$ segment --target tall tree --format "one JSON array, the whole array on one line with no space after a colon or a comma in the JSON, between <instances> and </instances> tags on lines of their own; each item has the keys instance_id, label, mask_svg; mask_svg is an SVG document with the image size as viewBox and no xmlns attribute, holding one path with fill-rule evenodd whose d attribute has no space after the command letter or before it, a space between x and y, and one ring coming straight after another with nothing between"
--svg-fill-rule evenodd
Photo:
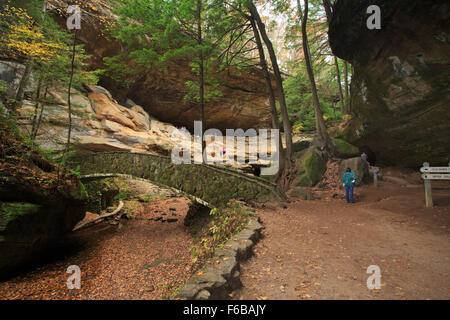
<instances>
[{"instance_id":1,"label":"tall tree","mask_svg":"<svg viewBox=\"0 0 450 320\"><path fill-rule=\"evenodd\" d=\"M334 55L334 62L336 71L338 88L339 95L340 101L340 108L342 113L344 113L345 110L344 105L344 99L342 86L341 81L341 77L339 65L337 56Z\"/></svg>"},{"instance_id":2,"label":"tall tree","mask_svg":"<svg viewBox=\"0 0 450 320\"><path fill-rule=\"evenodd\" d=\"M272 124L272 128L280 130L279 129L278 115L276 107L276 99L269 70L265 56L264 49L258 29L253 15L251 14L247 16L251 24L254 36L255 42L257 46L260 63L264 75L266 86L266 90L268 95L271 112ZM286 161L285 153L281 139L281 135L279 135L279 155L280 159L279 163L278 172L275 179L275 182L285 184L286 187L289 184L282 177L284 172Z\"/></svg>"},{"instance_id":3,"label":"tall tree","mask_svg":"<svg viewBox=\"0 0 450 320\"><path fill-rule=\"evenodd\" d=\"M266 89L269 99L269 103L271 111L272 123L272 127L275 129L279 129L278 116L276 106L276 100L272 84L272 80L270 74L265 56L264 50L259 32L257 28L255 20L253 15L249 15L248 17L251 23L252 29L254 34L254 38L258 49L258 53L260 62L260 65L264 75L266 85Z\"/></svg>"},{"instance_id":4,"label":"tall tree","mask_svg":"<svg viewBox=\"0 0 450 320\"><path fill-rule=\"evenodd\" d=\"M195 80L185 82L188 90L184 100L197 103L203 132L206 128L205 108L208 101L220 95L218 88L217 74L216 70L220 69L220 61L218 52L222 49L223 44L220 40L231 30L236 28L230 21L226 15L223 1L215 0L188 0L184 1L172 0L120 0L121 5L116 11L120 17L118 24L112 29L112 36L127 44L127 48L117 56L105 59L109 75L118 80L127 79L130 84L142 77L151 69L164 71L171 66L174 60L183 61L189 64L193 73L197 76Z\"/></svg>"},{"instance_id":5,"label":"tall tree","mask_svg":"<svg viewBox=\"0 0 450 320\"><path fill-rule=\"evenodd\" d=\"M75 29L73 40L72 52L71 69L70 77L69 81L68 90L68 102L67 100L68 106L68 131L67 142L65 150L65 152L68 152L70 148L71 137L72 123L72 110L71 97L71 93L73 78L75 65L76 45L76 37L77 29Z\"/></svg>"},{"instance_id":6,"label":"tall tree","mask_svg":"<svg viewBox=\"0 0 450 320\"><path fill-rule=\"evenodd\" d=\"M328 150L329 144L329 137L325 122L323 118L323 114L320 107L320 104L312 66L307 34L308 10L308 0L304 0L304 10L302 10L300 0L297 0L297 7L301 21L302 37L303 50L308 76L310 81L310 85L313 101L315 113L317 134L324 147Z\"/></svg>"},{"instance_id":7,"label":"tall tree","mask_svg":"<svg viewBox=\"0 0 450 320\"><path fill-rule=\"evenodd\" d=\"M200 119L202 126L202 138L205 129L204 122L204 82L204 64L203 49L202 44L203 46L202 25L202 0L197 0L197 41L199 48L199 83L200 115ZM204 138L202 141L202 150L204 150L205 146Z\"/></svg>"},{"instance_id":8,"label":"tall tree","mask_svg":"<svg viewBox=\"0 0 450 320\"><path fill-rule=\"evenodd\" d=\"M292 169L294 160L293 155L292 132L292 127L289 119L283 86L283 81L274 49L272 43L269 38L266 31L265 25L262 20L256 7L252 1L248 1L247 5L250 12L257 24L259 32L265 44L268 51L272 66L277 87L278 99L283 122L285 141L286 142L287 162L288 169Z\"/></svg>"},{"instance_id":9,"label":"tall tree","mask_svg":"<svg viewBox=\"0 0 450 320\"><path fill-rule=\"evenodd\" d=\"M344 76L345 94L345 112L348 113L349 113L349 102L350 104L349 97L349 90L348 71L348 65L347 61L344 61Z\"/></svg>"}]
</instances>

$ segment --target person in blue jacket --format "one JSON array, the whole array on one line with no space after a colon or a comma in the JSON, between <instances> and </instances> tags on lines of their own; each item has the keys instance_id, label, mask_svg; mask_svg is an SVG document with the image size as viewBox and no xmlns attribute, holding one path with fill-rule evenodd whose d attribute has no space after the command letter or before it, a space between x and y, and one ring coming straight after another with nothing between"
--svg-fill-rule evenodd
<instances>
[{"instance_id":1,"label":"person in blue jacket","mask_svg":"<svg viewBox=\"0 0 450 320\"><path fill-rule=\"evenodd\" d=\"M346 171L343 176L343 185L345 189L346 193L346 202L349 203L349 202L354 203L353 192L354 186L356 182L357 178L357 176L353 173L352 173L350 168L347 168Z\"/></svg>"}]
</instances>

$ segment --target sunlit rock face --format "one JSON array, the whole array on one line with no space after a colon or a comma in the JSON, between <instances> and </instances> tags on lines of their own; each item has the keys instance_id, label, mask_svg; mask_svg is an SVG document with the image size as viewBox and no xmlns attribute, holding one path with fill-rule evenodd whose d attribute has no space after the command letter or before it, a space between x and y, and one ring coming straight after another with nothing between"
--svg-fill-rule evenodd
<instances>
[{"instance_id":1,"label":"sunlit rock face","mask_svg":"<svg viewBox=\"0 0 450 320\"><path fill-rule=\"evenodd\" d=\"M176 61L164 73L159 70L151 70L138 80L131 84L126 86L105 76L101 78L99 84L109 90L117 101L124 106L129 98L140 105L152 116L164 122L193 129L194 121L200 119L200 107L198 103L185 101L185 97L188 92L186 81L198 81L187 61ZM266 92L264 78L260 70L242 71L231 69L230 72L225 71L219 74L221 96L216 99L208 101L205 107L205 127L223 129L231 128L258 128L271 127L270 108ZM106 33L105 28L111 25L118 17L113 14L113 2L96 0L80 4L83 11L81 29L77 33L77 37L84 45L86 52L92 56L90 63L93 68L104 68L103 58L113 56L127 49L117 41L108 41L105 37ZM68 1L50 0L49 4L50 8L66 8ZM54 16L61 26L65 26L66 12L63 10Z\"/></svg>"},{"instance_id":2,"label":"sunlit rock face","mask_svg":"<svg viewBox=\"0 0 450 320\"><path fill-rule=\"evenodd\" d=\"M351 109L353 118L342 134L347 141L358 145L361 149L373 152L376 156L377 163L410 167L420 166L424 161L430 161L432 165L447 164L450 154L450 99L449 95L450 63L450 13L448 1L428 0L409 0L389 1L385 0L363 1L337 0L329 30L330 42L334 53L339 57L352 63L354 70L351 88ZM369 5L378 5L381 10L381 30L369 30L365 24L370 15L366 11Z\"/></svg>"}]
</instances>

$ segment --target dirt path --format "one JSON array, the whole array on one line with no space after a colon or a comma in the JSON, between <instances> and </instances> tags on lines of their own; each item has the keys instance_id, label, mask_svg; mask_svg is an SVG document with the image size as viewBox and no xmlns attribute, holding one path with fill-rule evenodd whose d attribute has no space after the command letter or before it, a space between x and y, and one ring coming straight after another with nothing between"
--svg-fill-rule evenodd
<instances>
[{"instance_id":1,"label":"dirt path","mask_svg":"<svg viewBox=\"0 0 450 320\"><path fill-rule=\"evenodd\" d=\"M330 199L307 201L299 200L290 204L287 209L263 209L258 211L265 227L263 240L255 247L255 256L242 266L242 280L244 287L233 294L235 299L450 299L450 188L432 190L436 207L431 209L424 208L423 185L402 185L383 181L378 189L368 186L356 188L356 204L346 204L344 200L325 197ZM369 265L378 265L381 270L381 290L369 291L365 283L369 275L366 271Z\"/></svg>"},{"instance_id":2,"label":"dirt path","mask_svg":"<svg viewBox=\"0 0 450 320\"><path fill-rule=\"evenodd\" d=\"M190 277L191 258L188 250L192 243L192 239L183 224L184 217L188 209L186 198L170 198L168 199L156 199L138 208L133 220L123 221L117 226L112 226L106 223L75 232L70 239L70 243L62 248L65 255L12 279L0 283L0 299L161 299L168 298L171 292ZM69 276L66 272L68 265L78 265L81 270L81 290L67 290L66 281ZM179 220L175 222L165 222L148 220L160 216Z\"/></svg>"}]
</instances>

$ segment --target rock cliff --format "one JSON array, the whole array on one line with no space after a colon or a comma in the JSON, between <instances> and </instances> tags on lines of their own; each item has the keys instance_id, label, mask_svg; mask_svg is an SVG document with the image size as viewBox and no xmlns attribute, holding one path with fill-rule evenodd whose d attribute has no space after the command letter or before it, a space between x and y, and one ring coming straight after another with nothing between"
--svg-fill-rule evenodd
<instances>
[{"instance_id":1,"label":"rock cliff","mask_svg":"<svg viewBox=\"0 0 450 320\"><path fill-rule=\"evenodd\" d=\"M102 77L99 84L108 89L119 103L125 105L128 98L140 105L151 115L162 121L192 129L194 120L200 120L200 111L196 103L185 102L184 98L188 90L185 82L195 80L188 63L180 61L170 65L167 72L149 71L142 79L126 86L106 77ZM270 109L267 97L263 75L257 69L250 72L232 70L220 74L220 81L224 84L221 88L222 97L207 103L205 107L205 122L207 127L220 129L233 128L253 128L270 127ZM113 8L110 2L96 0L80 4L83 10L82 27L77 33L77 37L85 46L86 52L92 55L91 66L98 68L103 67L103 58L115 55L124 49L122 44L116 41L108 41L105 36L106 28L118 18L112 13ZM49 8L67 7L67 1L51 0ZM65 11L61 10L55 17L64 28L66 23L65 18Z\"/></svg>"},{"instance_id":2,"label":"rock cliff","mask_svg":"<svg viewBox=\"0 0 450 320\"><path fill-rule=\"evenodd\" d=\"M16 126L9 120L0 114L0 139L2 143L2 152L0 156L0 278L18 270L17 268L37 257L47 249L58 243L85 215L85 206L83 200L86 195L83 187L75 174L46 160L44 156L39 153L19 134Z\"/></svg>"},{"instance_id":3,"label":"rock cliff","mask_svg":"<svg viewBox=\"0 0 450 320\"><path fill-rule=\"evenodd\" d=\"M450 13L448 1L434 0L406 0L390 1L384 0L362 1L336 0L329 31L329 39L334 53L339 57L350 62L354 69L351 87L351 110L353 117L349 124L341 135L344 139L359 146L362 150L375 155L378 164L412 167L420 166L425 161L430 161L432 165L446 165L450 155L450 115L449 111L450 101L449 89L450 69ZM378 5L381 9L381 30L369 30L366 26L366 21L369 16L366 12L368 5Z\"/></svg>"}]
</instances>

